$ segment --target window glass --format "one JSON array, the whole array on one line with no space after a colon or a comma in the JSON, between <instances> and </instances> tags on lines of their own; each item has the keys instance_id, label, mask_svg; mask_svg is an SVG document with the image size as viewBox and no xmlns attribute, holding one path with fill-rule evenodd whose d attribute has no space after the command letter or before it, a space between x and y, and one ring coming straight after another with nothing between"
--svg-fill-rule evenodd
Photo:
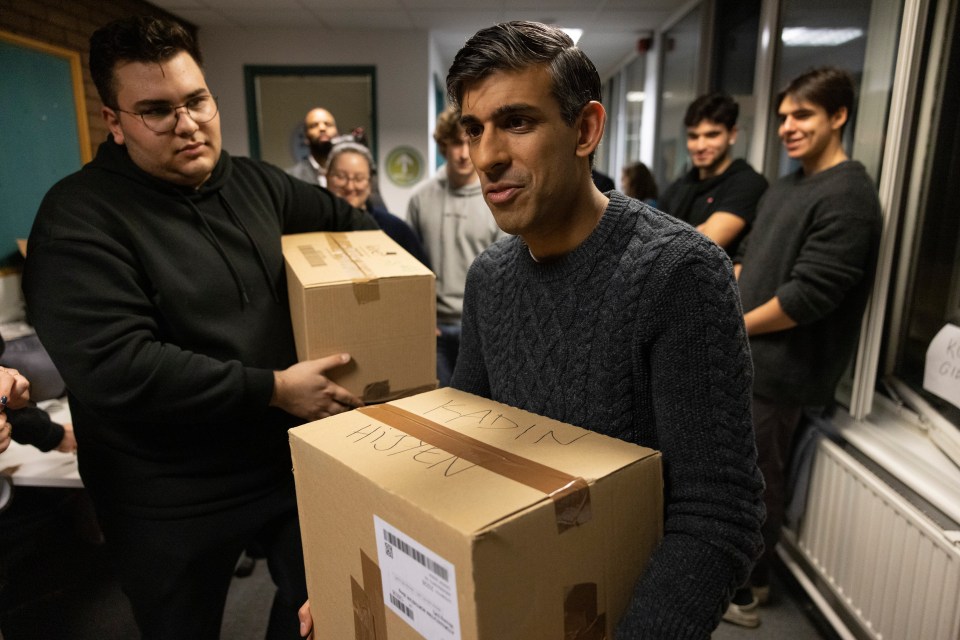
<instances>
[{"instance_id":1,"label":"window glass","mask_svg":"<svg viewBox=\"0 0 960 640\"><path fill-rule=\"evenodd\" d=\"M754 128L756 105L754 94L754 79L760 22L761 0L717 0L715 14L714 37L714 66L710 84L711 90L727 92L736 100L739 106L738 129L737 141L732 150L733 157L746 158Z\"/></svg>"},{"instance_id":2,"label":"window glass","mask_svg":"<svg viewBox=\"0 0 960 640\"><path fill-rule=\"evenodd\" d=\"M666 185L674 181L684 170L687 163L686 134L683 119L688 105L696 98L700 66L701 23L703 8L699 5L663 34L661 51L663 55L661 102L656 169L657 184Z\"/></svg>"},{"instance_id":3,"label":"window glass","mask_svg":"<svg viewBox=\"0 0 960 640\"><path fill-rule=\"evenodd\" d=\"M640 55L625 68L625 149L626 163L634 162L640 160L641 124L645 99L646 64L647 60L645 55Z\"/></svg>"},{"instance_id":4,"label":"window glass","mask_svg":"<svg viewBox=\"0 0 960 640\"><path fill-rule=\"evenodd\" d=\"M871 14L871 0L847 0L840 4L834 0L783 0L781 11L781 28L777 69L773 84L774 99L771 108L768 144L768 175L785 175L797 169L800 164L788 158L777 136L775 96L790 80L812 68L827 65L841 66L851 74L857 87L862 86L867 48L868 30ZM844 146L850 152L852 137L856 135L858 113L856 109L845 130ZM877 0L877 4L883 4L886 0Z\"/></svg>"},{"instance_id":5,"label":"window glass","mask_svg":"<svg viewBox=\"0 0 960 640\"><path fill-rule=\"evenodd\" d=\"M595 153L594 168L608 174L612 166L611 147L615 146L614 142L619 134L619 129L617 125L618 113L622 107L617 100L617 88L618 76L616 75L601 85L601 103L605 108L607 115L607 120L604 134Z\"/></svg>"},{"instance_id":6,"label":"window glass","mask_svg":"<svg viewBox=\"0 0 960 640\"><path fill-rule=\"evenodd\" d=\"M885 341L887 369L884 374L892 374L907 384L953 424L960 427L960 408L923 389L924 368L927 349L936 333L947 323L960 326L960 216L956 215L960 192L960 121L955 117L960 110L960 48L954 39L947 58L948 62L936 81L938 102L934 108L935 120L930 129L930 139L921 182L916 233L906 280L900 284L903 302L900 309L894 302L889 305L892 314L901 321L891 324L891 330ZM960 349L956 355L960 365Z\"/></svg>"}]
</instances>

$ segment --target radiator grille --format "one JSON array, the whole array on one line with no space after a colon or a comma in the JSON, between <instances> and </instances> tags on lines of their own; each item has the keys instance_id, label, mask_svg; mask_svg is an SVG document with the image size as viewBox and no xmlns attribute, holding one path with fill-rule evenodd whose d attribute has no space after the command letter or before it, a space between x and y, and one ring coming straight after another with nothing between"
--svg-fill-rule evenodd
<instances>
[{"instance_id":1,"label":"radiator grille","mask_svg":"<svg viewBox=\"0 0 960 640\"><path fill-rule=\"evenodd\" d=\"M819 446L812 473L806 512L796 544L810 564L868 637L878 640L919 639L930 640L960 640L960 549L945 536L945 532L836 445L825 438Z\"/></svg>"}]
</instances>

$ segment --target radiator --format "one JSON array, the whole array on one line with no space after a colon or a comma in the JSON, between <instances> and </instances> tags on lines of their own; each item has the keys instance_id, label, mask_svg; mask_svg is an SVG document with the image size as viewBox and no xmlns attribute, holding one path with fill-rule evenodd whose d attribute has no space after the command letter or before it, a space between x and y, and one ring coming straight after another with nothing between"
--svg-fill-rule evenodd
<instances>
[{"instance_id":1,"label":"radiator","mask_svg":"<svg viewBox=\"0 0 960 640\"><path fill-rule=\"evenodd\" d=\"M960 547L938 526L834 443L824 439L819 446L812 472L806 513L795 543L819 579L817 583L831 590L831 601L845 607L845 619L854 621L862 636L876 640L960 640Z\"/></svg>"}]
</instances>

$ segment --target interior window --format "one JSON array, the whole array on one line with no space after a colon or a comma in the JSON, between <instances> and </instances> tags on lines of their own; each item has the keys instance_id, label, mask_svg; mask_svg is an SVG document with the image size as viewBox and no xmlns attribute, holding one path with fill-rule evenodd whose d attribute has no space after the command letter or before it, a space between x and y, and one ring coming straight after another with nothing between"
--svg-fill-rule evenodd
<instances>
[{"instance_id":1,"label":"interior window","mask_svg":"<svg viewBox=\"0 0 960 640\"><path fill-rule=\"evenodd\" d=\"M960 173L960 121L956 116L960 107L960 48L954 38L945 57L946 63L932 80L939 89L936 93L938 102L933 108L934 119L923 167L914 234L909 246L901 247L901 253L906 256L900 271L903 275L891 292L891 318L883 346L884 375L893 377L925 401L910 407L919 413L932 409L960 430L960 407L922 388L927 350L934 336L947 324L960 325L960 217L957 213L960 183L956 178ZM881 390L894 397L887 379ZM901 231L901 237L910 239L911 235Z\"/></svg>"}]
</instances>

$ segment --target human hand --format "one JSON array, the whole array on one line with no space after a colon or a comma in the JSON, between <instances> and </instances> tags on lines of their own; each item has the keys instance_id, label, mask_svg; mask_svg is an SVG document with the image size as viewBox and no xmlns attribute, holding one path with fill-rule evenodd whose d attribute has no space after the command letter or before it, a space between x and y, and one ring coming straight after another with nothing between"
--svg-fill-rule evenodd
<instances>
[{"instance_id":1,"label":"human hand","mask_svg":"<svg viewBox=\"0 0 960 640\"><path fill-rule=\"evenodd\" d=\"M18 370L5 367L0 367L0 411L7 409L18 409L26 406L29 400L29 393L30 383Z\"/></svg>"},{"instance_id":2,"label":"human hand","mask_svg":"<svg viewBox=\"0 0 960 640\"><path fill-rule=\"evenodd\" d=\"M0 452L6 451L11 441L12 428L7 419L6 408L14 409L21 408L26 405L29 399L29 381L15 369L0 367Z\"/></svg>"},{"instance_id":3,"label":"human hand","mask_svg":"<svg viewBox=\"0 0 960 640\"><path fill-rule=\"evenodd\" d=\"M0 415L0 454L8 448L11 441L11 425L8 423L6 413L3 411Z\"/></svg>"},{"instance_id":4,"label":"human hand","mask_svg":"<svg viewBox=\"0 0 960 640\"><path fill-rule=\"evenodd\" d=\"M308 640L312 640L313 636L313 623L309 600L307 600L298 611L298 616L300 623L300 633L301 637L308 638Z\"/></svg>"},{"instance_id":5,"label":"human hand","mask_svg":"<svg viewBox=\"0 0 960 640\"><path fill-rule=\"evenodd\" d=\"M308 420L316 420L356 408L364 405L361 400L342 387L330 380L323 374L332 369L350 362L350 354L337 354L328 357L297 363L282 371L274 371L274 389L270 405L278 407L293 415Z\"/></svg>"},{"instance_id":6,"label":"human hand","mask_svg":"<svg viewBox=\"0 0 960 640\"><path fill-rule=\"evenodd\" d=\"M71 423L67 423L62 425L64 432L63 438L57 448L58 451L69 453L74 453L77 449L77 443L75 437L73 428Z\"/></svg>"}]
</instances>

